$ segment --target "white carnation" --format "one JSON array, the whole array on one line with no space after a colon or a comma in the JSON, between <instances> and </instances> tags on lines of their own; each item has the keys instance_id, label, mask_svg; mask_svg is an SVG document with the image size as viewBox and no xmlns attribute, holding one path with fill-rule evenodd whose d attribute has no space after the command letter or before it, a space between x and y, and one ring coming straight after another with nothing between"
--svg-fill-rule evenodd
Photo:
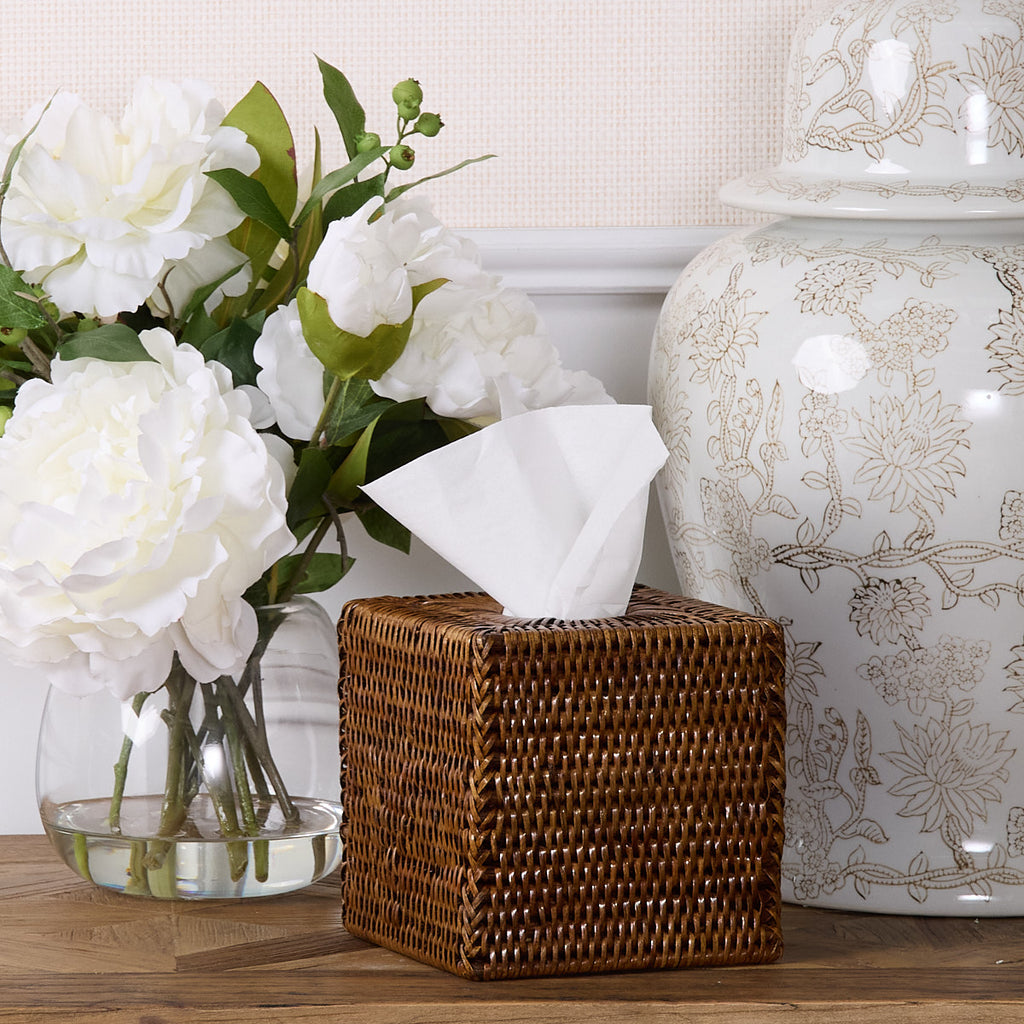
<instances>
[{"instance_id":1,"label":"white carnation","mask_svg":"<svg viewBox=\"0 0 1024 1024\"><path fill-rule=\"evenodd\" d=\"M244 217L227 192L204 172L229 167L249 174L259 165L258 155L240 130L220 125L225 112L204 84L192 82L176 85L143 79L118 124L92 110L73 94L57 94L19 158L3 211L3 239L13 264L29 283L42 285L60 310L107 317L134 310L151 298L164 313L168 303L160 284L177 261L194 261L191 273L205 284L244 259L222 240ZM164 287L178 305L191 284L176 269ZM221 290L238 294L247 282L242 275ZM39 113L26 117L26 130Z\"/></svg>"},{"instance_id":2,"label":"white carnation","mask_svg":"<svg viewBox=\"0 0 1024 1024\"><path fill-rule=\"evenodd\" d=\"M257 637L255 613L241 595L273 563L292 549L295 541L286 526L285 480L282 468L249 422L250 402L245 393L232 387L230 373L186 345L176 347L171 333L158 328L140 335L153 362L112 363L90 358L54 363L51 383L32 381L22 386L0 444L0 651L20 663L46 663L50 681L72 692L85 693L107 686L122 699L163 682L176 652L186 670L201 682L240 673Z\"/></svg>"}]
</instances>

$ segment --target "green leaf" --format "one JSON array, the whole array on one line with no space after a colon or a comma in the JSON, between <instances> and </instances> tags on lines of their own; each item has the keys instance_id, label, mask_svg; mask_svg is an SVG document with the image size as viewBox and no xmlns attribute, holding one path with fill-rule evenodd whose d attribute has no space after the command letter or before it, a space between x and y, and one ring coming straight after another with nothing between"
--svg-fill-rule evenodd
<instances>
[{"instance_id":1,"label":"green leaf","mask_svg":"<svg viewBox=\"0 0 1024 1024\"><path fill-rule=\"evenodd\" d=\"M328 444L337 445L370 424L394 403L390 400L381 398L374 393L368 381L359 378L340 381L339 393L333 404L324 427L324 435Z\"/></svg>"},{"instance_id":2,"label":"green leaf","mask_svg":"<svg viewBox=\"0 0 1024 1024\"><path fill-rule=\"evenodd\" d=\"M219 331L204 342L200 348L205 359L219 362L231 370L234 386L238 387L244 384L255 385L257 373L260 369L253 357L253 349L260 332L257 325L262 322L262 315L249 320L237 319L232 321L227 328Z\"/></svg>"},{"instance_id":3,"label":"green leaf","mask_svg":"<svg viewBox=\"0 0 1024 1024\"><path fill-rule=\"evenodd\" d=\"M289 125L277 101L262 83L257 82L226 116L225 124L242 130L259 154L260 166L251 176L263 184L274 204L286 220L294 214L297 197L297 177L294 141ZM252 271L252 281L247 295L226 299L219 312L221 326L245 312L263 277L279 241L279 233L254 219L248 217L228 235L232 245L248 257Z\"/></svg>"},{"instance_id":4,"label":"green leaf","mask_svg":"<svg viewBox=\"0 0 1024 1024\"><path fill-rule=\"evenodd\" d=\"M34 374L34 369L31 363L26 360L6 356L0 357L0 366L22 376L30 376ZM12 382L4 380L5 385Z\"/></svg>"},{"instance_id":5,"label":"green leaf","mask_svg":"<svg viewBox=\"0 0 1024 1024\"><path fill-rule=\"evenodd\" d=\"M241 211L254 220L266 226L281 238L288 240L291 235L291 228L287 220L277 207L266 188L260 181L246 175L234 168L224 168L204 173L223 187L231 196Z\"/></svg>"},{"instance_id":6,"label":"green leaf","mask_svg":"<svg viewBox=\"0 0 1024 1024\"><path fill-rule=\"evenodd\" d=\"M403 403L384 416L375 431L365 482L371 481L449 443L439 424L433 418L424 418L426 411L423 399L408 403Z\"/></svg>"},{"instance_id":7,"label":"green leaf","mask_svg":"<svg viewBox=\"0 0 1024 1024\"><path fill-rule=\"evenodd\" d=\"M31 330L46 325L46 320L36 302L22 296L31 292L30 288L16 271L0 263L0 327Z\"/></svg>"},{"instance_id":8,"label":"green leaf","mask_svg":"<svg viewBox=\"0 0 1024 1024\"><path fill-rule=\"evenodd\" d=\"M381 146L357 155L345 166L327 174L313 187L309 198L303 206L295 220L296 225L301 225L314 209L319 209L322 199L355 179L360 172L388 151L386 147Z\"/></svg>"},{"instance_id":9,"label":"green leaf","mask_svg":"<svg viewBox=\"0 0 1024 1024\"><path fill-rule=\"evenodd\" d=\"M361 485L447 443L445 435L434 419L424 419L427 409L423 398L406 402L393 403L365 428L339 468L334 472L327 489L328 498L336 507L360 509ZM383 520L371 518L371 525L383 533L393 530Z\"/></svg>"},{"instance_id":10,"label":"green leaf","mask_svg":"<svg viewBox=\"0 0 1024 1024\"><path fill-rule=\"evenodd\" d=\"M351 506L360 496L359 487L366 482L366 477L370 446L375 428L379 421L379 417L366 427L342 464L331 478L326 493L337 507Z\"/></svg>"},{"instance_id":11,"label":"green leaf","mask_svg":"<svg viewBox=\"0 0 1024 1024\"><path fill-rule=\"evenodd\" d=\"M294 593L300 594L321 592L330 588L340 581L353 566L355 559L348 556L343 557L340 553L318 552L312 556L302 579L294 589ZM290 555L279 560L278 565L279 578L283 583L283 587L290 587L291 578L297 569L302 555Z\"/></svg>"},{"instance_id":12,"label":"green leaf","mask_svg":"<svg viewBox=\"0 0 1024 1024\"><path fill-rule=\"evenodd\" d=\"M184 308L179 318L182 323L186 323L198 312L202 310L207 299L222 285L237 274L243 268L244 263L238 265L213 281L196 289Z\"/></svg>"},{"instance_id":13,"label":"green leaf","mask_svg":"<svg viewBox=\"0 0 1024 1024\"><path fill-rule=\"evenodd\" d=\"M374 540L409 555L411 544L411 535L410 530L376 504L368 507L356 509L357 517L368 535Z\"/></svg>"},{"instance_id":14,"label":"green leaf","mask_svg":"<svg viewBox=\"0 0 1024 1024\"><path fill-rule=\"evenodd\" d=\"M313 516L319 517L324 511L322 499L327 490L333 471L332 467L325 453L318 448L309 447L301 451L296 475L289 489L287 519L288 525L294 532L299 533L299 524Z\"/></svg>"},{"instance_id":15,"label":"green leaf","mask_svg":"<svg viewBox=\"0 0 1024 1024\"><path fill-rule=\"evenodd\" d=\"M260 156L260 166L251 176L263 184L280 213L287 219L294 213L297 198L297 176L294 139L286 118L278 102L263 83L257 82L226 116L223 124L242 130Z\"/></svg>"},{"instance_id":16,"label":"green leaf","mask_svg":"<svg viewBox=\"0 0 1024 1024\"><path fill-rule=\"evenodd\" d=\"M445 417L437 417L437 422L450 442L469 436L481 429L479 425L463 420Z\"/></svg>"},{"instance_id":17,"label":"green leaf","mask_svg":"<svg viewBox=\"0 0 1024 1024\"><path fill-rule=\"evenodd\" d=\"M201 350L208 339L221 330L220 326L213 318L206 314L205 310L201 309L191 316L181 332L180 343L189 344L196 348Z\"/></svg>"},{"instance_id":18,"label":"green leaf","mask_svg":"<svg viewBox=\"0 0 1024 1024\"><path fill-rule=\"evenodd\" d=\"M346 151L350 159L356 155L356 141L358 136L365 131L365 113L347 79L341 71L317 57L323 83L323 93L326 101L335 118L344 141Z\"/></svg>"},{"instance_id":19,"label":"green leaf","mask_svg":"<svg viewBox=\"0 0 1024 1024\"><path fill-rule=\"evenodd\" d=\"M59 355L62 360L70 360L87 357L95 358L110 362L122 362L153 361L135 331L123 324L115 323L100 326L92 330L74 334L60 346Z\"/></svg>"},{"instance_id":20,"label":"green leaf","mask_svg":"<svg viewBox=\"0 0 1024 1024\"><path fill-rule=\"evenodd\" d=\"M333 473L326 493L336 507L354 507L361 495L360 488L362 484L383 474L444 443L444 437L435 423L422 423L426 407L423 398L401 403L390 403L388 408L367 425L339 468ZM415 432L424 426L440 435L440 442L424 446L416 443L411 435L404 435L396 446L388 443L396 431L403 432L408 431L410 424Z\"/></svg>"},{"instance_id":21,"label":"green leaf","mask_svg":"<svg viewBox=\"0 0 1024 1024\"><path fill-rule=\"evenodd\" d=\"M465 160L458 164L444 170L409 183L397 186L387 193L386 200L389 202L418 185L452 174L471 164L495 158L495 153Z\"/></svg>"},{"instance_id":22,"label":"green leaf","mask_svg":"<svg viewBox=\"0 0 1024 1024\"><path fill-rule=\"evenodd\" d=\"M366 202L375 197L383 197L385 177L382 173L361 181L356 181L335 192L324 206L323 217L325 225L337 220L346 218L357 212Z\"/></svg>"},{"instance_id":23,"label":"green leaf","mask_svg":"<svg viewBox=\"0 0 1024 1024\"><path fill-rule=\"evenodd\" d=\"M297 282L303 281L307 277L309 264L323 240L323 224L319 207L314 207L310 215L297 227L294 247L289 249L288 255L282 265L268 277L268 283L255 306L259 309L270 310L288 302ZM321 146L319 133L314 131L315 139L312 184L313 189L321 179Z\"/></svg>"},{"instance_id":24,"label":"green leaf","mask_svg":"<svg viewBox=\"0 0 1024 1024\"><path fill-rule=\"evenodd\" d=\"M267 579L269 572L256 581L247 588L243 595L244 600L255 609L270 604L269 591Z\"/></svg>"}]
</instances>

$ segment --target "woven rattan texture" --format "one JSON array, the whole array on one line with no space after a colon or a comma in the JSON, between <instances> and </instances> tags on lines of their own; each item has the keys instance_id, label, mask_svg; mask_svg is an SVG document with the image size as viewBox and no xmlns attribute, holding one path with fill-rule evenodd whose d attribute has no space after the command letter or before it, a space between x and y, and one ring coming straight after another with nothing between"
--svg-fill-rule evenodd
<instances>
[{"instance_id":1,"label":"woven rattan texture","mask_svg":"<svg viewBox=\"0 0 1024 1024\"><path fill-rule=\"evenodd\" d=\"M782 687L784 652L781 631L772 621L638 587L625 617L576 623L509 619L484 595L363 599L346 604L338 627L342 653L343 920L351 933L466 977L485 979L769 961L781 954L779 874L781 860L784 710Z\"/></svg>"}]
</instances>

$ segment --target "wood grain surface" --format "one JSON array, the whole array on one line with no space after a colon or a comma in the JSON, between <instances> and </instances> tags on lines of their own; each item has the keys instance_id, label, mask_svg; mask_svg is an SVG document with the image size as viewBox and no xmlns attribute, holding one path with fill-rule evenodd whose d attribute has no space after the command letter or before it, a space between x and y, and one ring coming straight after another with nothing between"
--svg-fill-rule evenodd
<instances>
[{"instance_id":1,"label":"wood grain surface","mask_svg":"<svg viewBox=\"0 0 1024 1024\"><path fill-rule=\"evenodd\" d=\"M887 917L786 907L783 914L784 958L772 965L481 983L462 980L352 938L341 927L337 884L324 882L290 896L209 903L163 902L118 895L80 880L58 860L43 837L0 837L0 1022L63 1024L174 1024L304 1022L355 1024L653 1024L721 1022L807 1024L906 1024L1024 1022L1024 919L960 919Z\"/></svg>"}]
</instances>

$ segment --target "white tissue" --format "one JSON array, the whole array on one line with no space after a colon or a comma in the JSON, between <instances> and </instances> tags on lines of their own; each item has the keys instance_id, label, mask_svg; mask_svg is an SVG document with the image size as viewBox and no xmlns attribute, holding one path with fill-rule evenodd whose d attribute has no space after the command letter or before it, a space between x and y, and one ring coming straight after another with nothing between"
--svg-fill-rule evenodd
<instances>
[{"instance_id":1,"label":"white tissue","mask_svg":"<svg viewBox=\"0 0 1024 1024\"><path fill-rule=\"evenodd\" d=\"M640 562L650 482L667 458L667 451L653 424L649 406L596 405L552 407L513 416L420 458L363 487L367 495L503 606L506 615L528 618L588 619L621 615L625 612Z\"/></svg>"}]
</instances>

